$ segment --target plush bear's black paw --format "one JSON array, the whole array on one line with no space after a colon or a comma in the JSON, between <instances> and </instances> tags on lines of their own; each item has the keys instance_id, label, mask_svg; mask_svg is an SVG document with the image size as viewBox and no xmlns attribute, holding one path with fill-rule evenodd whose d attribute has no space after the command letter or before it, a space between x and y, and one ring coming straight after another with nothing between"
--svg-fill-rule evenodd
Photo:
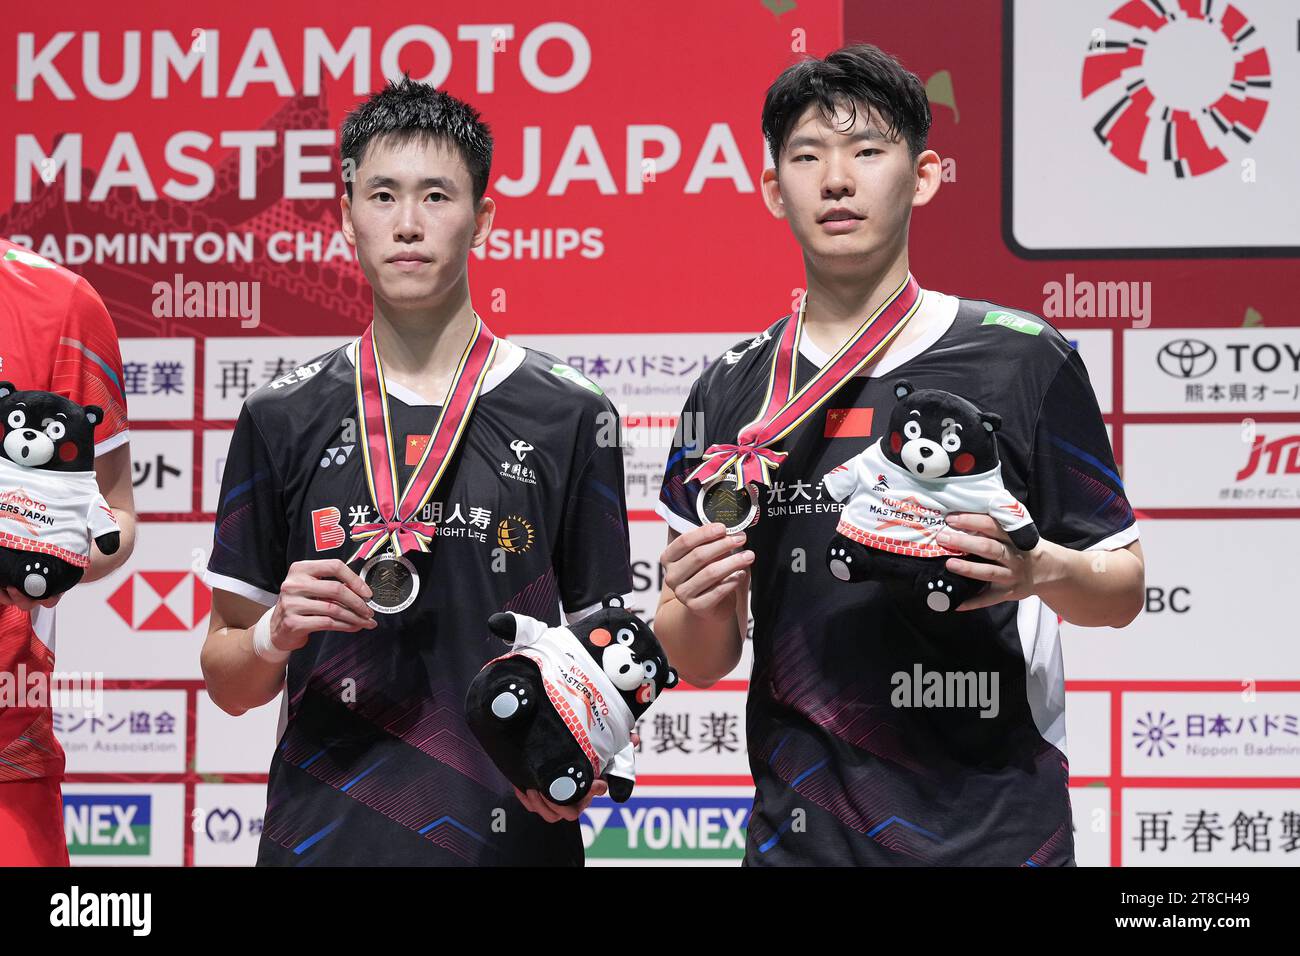
<instances>
[{"instance_id":1,"label":"plush bear's black paw","mask_svg":"<svg viewBox=\"0 0 1300 956\"><path fill-rule=\"evenodd\" d=\"M549 770L544 770L538 775L545 787L545 795L551 802L562 805L576 802L586 795L592 783L590 767L585 760L581 760L552 766Z\"/></svg>"},{"instance_id":2,"label":"plush bear's black paw","mask_svg":"<svg viewBox=\"0 0 1300 956\"><path fill-rule=\"evenodd\" d=\"M502 721L510 721L532 710L536 706L534 689L518 679L506 679L499 683L491 700L490 709L493 716Z\"/></svg>"},{"instance_id":3,"label":"plush bear's black paw","mask_svg":"<svg viewBox=\"0 0 1300 956\"><path fill-rule=\"evenodd\" d=\"M35 599L46 597L49 587L47 578L51 574L52 568L37 561L25 564L22 582L22 590L29 597Z\"/></svg>"},{"instance_id":4,"label":"plush bear's black paw","mask_svg":"<svg viewBox=\"0 0 1300 956\"><path fill-rule=\"evenodd\" d=\"M625 803L630 797L634 788L634 782L626 778L611 774L605 778L608 785L608 795L615 803Z\"/></svg>"},{"instance_id":5,"label":"plush bear's black paw","mask_svg":"<svg viewBox=\"0 0 1300 956\"><path fill-rule=\"evenodd\" d=\"M954 583L951 579L938 578L926 582L927 592L925 598L926 605L934 612L945 612L951 609L954 603L953 597Z\"/></svg>"}]
</instances>

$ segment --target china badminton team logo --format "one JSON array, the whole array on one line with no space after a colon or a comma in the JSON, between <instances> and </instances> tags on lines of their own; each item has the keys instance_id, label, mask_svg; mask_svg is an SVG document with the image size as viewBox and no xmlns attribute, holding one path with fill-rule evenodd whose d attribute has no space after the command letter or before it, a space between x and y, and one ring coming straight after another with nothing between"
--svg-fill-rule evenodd
<instances>
[{"instance_id":1,"label":"china badminton team logo","mask_svg":"<svg viewBox=\"0 0 1300 956\"><path fill-rule=\"evenodd\" d=\"M1269 58L1260 31L1236 6L1223 0L1130 0L1113 11L1105 25L1093 30L1082 72L1082 98L1097 109L1093 133L1114 158L1139 173L1185 178L1201 176L1220 168L1255 137L1264 122L1272 80Z\"/></svg>"}]
</instances>

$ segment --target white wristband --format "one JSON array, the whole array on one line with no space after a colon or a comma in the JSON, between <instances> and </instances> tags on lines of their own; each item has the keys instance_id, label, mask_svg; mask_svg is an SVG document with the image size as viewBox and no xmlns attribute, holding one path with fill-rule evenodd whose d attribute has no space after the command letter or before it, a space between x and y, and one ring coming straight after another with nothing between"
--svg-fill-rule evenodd
<instances>
[{"instance_id":1,"label":"white wristband","mask_svg":"<svg viewBox=\"0 0 1300 956\"><path fill-rule=\"evenodd\" d=\"M291 652L282 650L274 645L271 638L271 616L274 610L272 605L256 623L252 632L252 642L254 653L263 660L275 664L284 664L290 656Z\"/></svg>"}]
</instances>

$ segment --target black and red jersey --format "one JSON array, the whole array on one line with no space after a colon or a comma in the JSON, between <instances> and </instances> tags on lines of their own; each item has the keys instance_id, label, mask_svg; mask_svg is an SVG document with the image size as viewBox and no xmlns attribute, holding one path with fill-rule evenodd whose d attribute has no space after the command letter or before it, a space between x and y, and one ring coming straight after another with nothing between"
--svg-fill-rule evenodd
<instances>
[{"instance_id":1,"label":"black and red jersey","mask_svg":"<svg viewBox=\"0 0 1300 956\"><path fill-rule=\"evenodd\" d=\"M438 528L428 552L406 551L420 578L415 603L395 615L377 614L373 630L317 633L288 659L286 722L272 761L258 864L503 865L582 863L583 849L577 822L549 824L525 809L466 727L464 708L468 684L483 665L507 649L486 627L491 613L513 610L553 624L584 615L611 592L630 594L632 586L617 414L599 390L555 358L503 341L451 465L419 517ZM377 519L365 480L354 390L355 339L254 392L242 407L225 464L207 583L271 605L292 563L306 559L349 559L358 546L349 529ZM387 382L399 483L406 484L441 410L399 384Z\"/></svg>"},{"instance_id":2,"label":"black and red jersey","mask_svg":"<svg viewBox=\"0 0 1300 956\"><path fill-rule=\"evenodd\" d=\"M1064 679L1057 615L1037 597L969 612L924 617L900 611L877 583L844 584L828 571L824 558L843 506L823 487L822 476L867 448L887 427L897 379L955 393L1003 419L997 435L1005 486L1030 512L1044 538L1072 549L1114 549L1132 542L1138 534L1087 373L1075 349L1048 322L1027 313L927 291L922 306L926 333L846 384L778 447L789 454L761 495L762 517L746 533L755 557L750 585L754 662L747 707L748 749L757 795L748 828L746 864L908 865L915 864L1055 865L1073 863L1064 703ZM752 339L739 343L703 374L690 392L665 473L658 512L681 533L699 525L695 504L699 483L686 480L709 444L732 442L761 409L772 355L788 317ZM926 706L896 693L904 683L932 675L983 678L997 706ZM807 381L828 358L805 338L797 366L797 385Z\"/></svg>"}]
</instances>

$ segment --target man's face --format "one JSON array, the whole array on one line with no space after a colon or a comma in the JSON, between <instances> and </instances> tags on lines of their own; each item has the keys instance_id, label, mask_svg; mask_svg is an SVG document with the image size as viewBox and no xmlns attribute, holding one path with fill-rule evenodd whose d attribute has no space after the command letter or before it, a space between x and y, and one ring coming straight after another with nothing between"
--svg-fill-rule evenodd
<instances>
[{"instance_id":1,"label":"man's face","mask_svg":"<svg viewBox=\"0 0 1300 956\"><path fill-rule=\"evenodd\" d=\"M818 104L811 104L794 125L779 157L778 172L766 171L763 190L770 210L779 218L786 218L806 255L830 265L886 251L905 243L911 207L929 200L918 192L918 166L910 158L907 143L900 137L896 142L885 139L885 124L872 110L869 125L865 106L858 106L855 122L848 128L849 108L843 107L828 121Z\"/></svg>"},{"instance_id":2,"label":"man's face","mask_svg":"<svg viewBox=\"0 0 1300 956\"><path fill-rule=\"evenodd\" d=\"M482 243L490 230L495 205L486 197L476 205L469 170L457 149L438 140L413 139L398 145L381 138L370 145L355 173L352 198L342 197L344 237L357 249L359 262L377 297L394 308L405 309L433 305L455 289L465 276L469 249Z\"/></svg>"}]
</instances>

